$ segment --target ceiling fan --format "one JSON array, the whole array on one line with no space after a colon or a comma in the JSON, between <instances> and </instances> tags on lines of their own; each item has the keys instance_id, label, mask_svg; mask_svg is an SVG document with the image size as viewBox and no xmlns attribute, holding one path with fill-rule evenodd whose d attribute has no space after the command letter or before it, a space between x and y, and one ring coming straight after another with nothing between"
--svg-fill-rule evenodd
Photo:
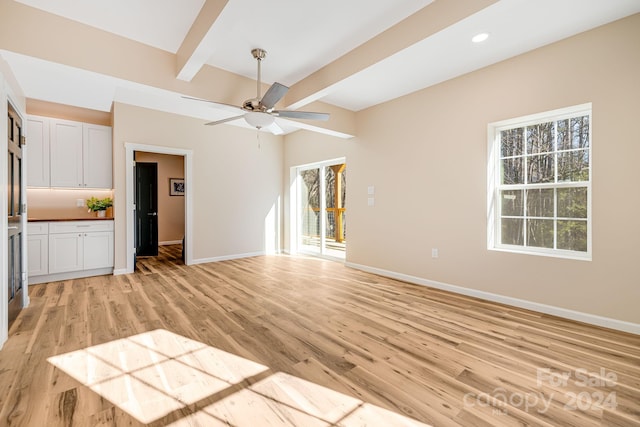
<instances>
[{"instance_id":1,"label":"ceiling fan","mask_svg":"<svg viewBox=\"0 0 640 427\"><path fill-rule=\"evenodd\" d=\"M274 134L284 133L275 122L276 117L325 121L329 119L329 113L324 113L288 110L278 110L274 109L275 105L286 93L289 89L288 87L276 82L271 85L265 94L261 98L261 62L266 56L267 51L257 48L250 51L252 55L257 61L257 97L246 100L241 106L236 106L197 98L185 97L184 98L207 102L237 109L243 114L232 117L207 123L205 125L215 125L236 120L243 117L249 125L258 129L269 127Z\"/></svg>"}]
</instances>

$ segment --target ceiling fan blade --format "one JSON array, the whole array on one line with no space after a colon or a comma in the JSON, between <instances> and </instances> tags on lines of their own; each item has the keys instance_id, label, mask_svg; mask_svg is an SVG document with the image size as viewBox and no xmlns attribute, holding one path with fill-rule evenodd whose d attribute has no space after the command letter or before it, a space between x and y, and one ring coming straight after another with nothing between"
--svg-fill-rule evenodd
<instances>
[{"instance_id":1,"label":"ceiling fan blade","mask_svg":"<svg viewBox=\"0 0 640 427\"><path fill-rule=\"evenodd\" d=\"M328 113L308 112L304 111L284 110L274 111L273 110L272 114L280 117L299 119L316 120L327 121L330 115Z\"/></svg>"},{"instance_id":2,"label":"ceiling fan blade","mask_svg":"<svg viewBox=\"0 0 640 427\"><path fill-rule=\"evenodd\" d=\"M236 116L220 120L211 122L205 123L205 125L210 126L224 123L236 120L244 117L244 115L239 115L241 116Z\"/></svg>"},{"instance_id":3,"label":"ceiling fan blade","mask_svg":"<svg viewBox=\"0 0 640 427\"><path fill-rule=\"evenodd\" d=\"M228 104L209 100L205 99L186 96L182 96L182 98L190 100L198 101L207 103L212 104L215 106L228 107L230 107L236 110L242 110L242 108L236 105Z\"/></svg>"},{"instance_id":4,"label":"ceiling fan blade","mask_svg":"<svg viewBox=\"0 0 640 427\"><path fill-rule=\"evenodd\" d=\"M280 135L284 134L284 130L275 122L268 126L268 129L275 135Z\"/></svg>"},{"instance_id":5,"label":"ceiling fan blade","mask_svg":"<svg viewBox=\"0 0 640 427\"><path fill-rule=\"evenodd\" d=\"M261 104L268 110L274 107L277 102L284 96L289 89L288 87L276 82L271 85L261 100Z\"/></svg>"}]
</instances>

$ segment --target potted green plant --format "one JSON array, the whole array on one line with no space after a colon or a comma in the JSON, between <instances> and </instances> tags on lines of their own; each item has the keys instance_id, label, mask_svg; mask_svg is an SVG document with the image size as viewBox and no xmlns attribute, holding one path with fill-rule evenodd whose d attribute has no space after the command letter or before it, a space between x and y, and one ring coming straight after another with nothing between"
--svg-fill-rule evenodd
<instances>
[{"instance_id":1,"label":"potted green plant","mask_svg":"<svg viewBox=\"0 0 640 427\"><path fill-rule=\"evenodd\" d=\"M107 208L112 207L113 203L112 199L108 197L103 199L99 199L94 197L90 197L86 202L89 212L96 212L98 217L105 217Z\"/></svg>"}]
</instances>

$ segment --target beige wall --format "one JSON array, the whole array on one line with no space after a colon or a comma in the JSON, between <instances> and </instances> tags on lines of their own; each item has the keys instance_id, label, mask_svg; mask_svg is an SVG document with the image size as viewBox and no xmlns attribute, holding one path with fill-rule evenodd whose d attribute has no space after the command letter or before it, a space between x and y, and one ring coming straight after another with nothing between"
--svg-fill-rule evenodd
<instances>
[{"instance_id":1,"label":"beige wall","mask_svg":"<svg viewBox=\"0 0 640 427\"><path fill-rule=\"evenodd\" d=\"M358 113L357 118L358 138L345 142L300 132L286 137L285 149L285 177L290 166L346 155L348 167L348 262L480 291L640 324L640 272L637 267L640 260L640 221L636 220L640 207L640 193L637 189L640 143L635 125L640 117L640 14L628 18ZM593 102L593 260L589 262L500 252L487 250L487 123L578 104ZM367 207L367 188L370 184L375 186L375 207ZM431 248L439 248L439 259L431 259Z\"/></svg>"},{"instance_id":2,"label":"beige wall","mask_svg":"<svg viewBox=\"0 0 640 427\"><path fill-rule=\"evenodd\" d=\"M185 232L185 196L170 196L169 178L184 178L184 156L162 154L158 153L136 152L136 162L140 162L157 163L158 171L158 239L160 243L165 242L181 241Z\"/></svg>"},{"instance_id":3,"label":"beige wall","mask_svg":"<svg viewBox=\"0 0 640 427\"><path fill-rule=\"evenodd\" d=\"M198 260L247 254L272 250L265 247L265 242L273 242L272 234L277 224L267 222L271 212L279 210L279 199L282 186L282 138L260 131L260 145L257 140L256 131L227 125L205 126L202 120L165 113L119 103L114 103L114 171L116 232L115 253L115 270L126 268L126 232L125 209L126 205L125 158L125 142L193 150L193 183L186 182L193 192L193 259Z\"/></svg>"},{"instance_id":4,"label":"beige wall","mask_svg":"<svg viewBox=\"0 0 640 427\"><path fill-rule=\"evenodd\" d=\"M95 212L89 212L86 204L86 200L93 196L99 199L113 196L112 190L92 189L75 189L45 188L29 188L27 191L28 215L28 219L67 219L90 218L97 216ZM77 206L77 200L82 200L83 206ZM107 209L107 216L112 215L112 209Z\"/></svg>"}]
</instances>

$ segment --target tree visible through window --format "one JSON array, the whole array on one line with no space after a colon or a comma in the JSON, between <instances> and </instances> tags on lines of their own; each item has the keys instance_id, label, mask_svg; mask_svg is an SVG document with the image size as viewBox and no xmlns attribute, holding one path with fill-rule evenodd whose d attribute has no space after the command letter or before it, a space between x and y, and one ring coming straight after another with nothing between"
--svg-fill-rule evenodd
<instances>
[{"instance_id":1,"label":"tree visible through window","mask_svg":"<svg viewBox=\"0 0 640 427\"><path fill-rule=\"evenodd\" d=\"M346 250L346 164L344 159L335 159L304 166L297 168L298 222L297 226L298 236L298 250L303 252L344 259Z\"/></svg>"},{"instance_id":2,"label":"tree visible through window","mask_svg":"<svg viewBox=\"0 0 640 427\"><path fill-rule=\"evenodd\" d=\"M591 201L590 148L590 105L578 108L553 112L549 114L490 125L491 160L489 165L490 187L490 248L586 258L590 257L590 205Z\"/></svg>"}]
</instances>

